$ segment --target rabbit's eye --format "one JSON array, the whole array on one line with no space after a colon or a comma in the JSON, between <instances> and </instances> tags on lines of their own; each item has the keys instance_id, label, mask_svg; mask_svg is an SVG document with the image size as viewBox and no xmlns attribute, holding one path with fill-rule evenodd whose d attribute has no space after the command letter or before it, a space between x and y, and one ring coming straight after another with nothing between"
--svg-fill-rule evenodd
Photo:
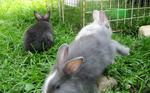
<instances>
[{"instance_id":1,"label":"rabbit's eye","mask_svg":"<svg viewBox=\"0 0 150 93\"><path fill-rule=\"evenodd\" d=\"M55 88L55 89L59 89L60 87L60 85L56 85Z\"/></svg>"}]
</instances>

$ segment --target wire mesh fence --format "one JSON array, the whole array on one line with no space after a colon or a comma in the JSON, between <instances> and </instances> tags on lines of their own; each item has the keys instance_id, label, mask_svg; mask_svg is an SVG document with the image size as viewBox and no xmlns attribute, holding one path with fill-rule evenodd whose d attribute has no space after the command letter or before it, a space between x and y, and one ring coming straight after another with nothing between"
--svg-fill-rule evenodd
<instances>
[{"instance_id":1,"label":"wire mesh fence","mask_svg":"<svg viewBox=\"0 0 150 93\"><path fill-rule=\"evenodd\" d=\"M74 22L73 18L75 18L75 21L80 21L80 24L84 25L88 23L92 20L91 15L92 11L96 9L99 10L104 10L108 17L110 21L113 26L113 27L117 27L121 24L128 24L132 26L134 23L134 21L136 21L147 18L150 18L150 0L59 0L58 4L59 6L59 14L63 22L69 19L72 23L72 21ZM68 18L71 17L71 19Z\"/></svg>"}]
</instances>

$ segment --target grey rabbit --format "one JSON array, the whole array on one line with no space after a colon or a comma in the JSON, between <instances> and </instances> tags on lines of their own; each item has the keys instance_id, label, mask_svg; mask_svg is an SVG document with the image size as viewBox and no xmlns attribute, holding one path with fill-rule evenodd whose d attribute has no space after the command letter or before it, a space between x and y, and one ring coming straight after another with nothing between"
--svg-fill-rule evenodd
<instances>
[{"instance_id":1,"label":"grey rabbit","mask_svg":"<svg viewBox=\"0 0 150 93\"><path fill-rule=\"evenodd\" d=\"M128 55L129 53L129 48L122 45L118 42L114 40L111 39L111 37L112 31L107 18L104 12L95 10L93 12L93 17L94 21L88 25L87 25L81 29L81 30L78 34L73 42L69 45L63 44L59 49L57 55L57 62L52 72L48 75L43 87L43 93L98 93L96 83L99 78L102 74L106 67L112 63L116 54L117 53L123 55Z\"/></svg>"},{"instance_id":2,"label":"grey rabbit","mask_svg":"<svg viewBox=\"0 0 150 93\"><path fill-rule=\"evenodd\" d=\"M40 52L48 50L52 45L53 43L53 34L51 24L49 23L50 15L50 11L49 11L43 16L42 16L38 13L35 11L34 10L34 15L37 21L36 23L29 28L26 32L24 36L24 46L26 51L36 52Z\"/></svg>"},{"instance_id":3,"label":"grey rabbit","mask_svg":"<svg viewBox=\"0 0 150 93\"><path fill-rule=\"evenodd\" d=\"M57 62L54 67L52 71L48 76L44 84L42 91L42 93L97 93L92 91L95 91L96 86L95 82L91 81L93 80L86 79L82 80L82 78L76 76L76 75L79 71L81 67L81 65L83 62L84 58L82 57L77 57L73 59L69 60L66 60L67 54L68 56L69 46L67 44L63 44L63 46L62 44L58 50L57 57Z\"/></svg>"}]
</instances>

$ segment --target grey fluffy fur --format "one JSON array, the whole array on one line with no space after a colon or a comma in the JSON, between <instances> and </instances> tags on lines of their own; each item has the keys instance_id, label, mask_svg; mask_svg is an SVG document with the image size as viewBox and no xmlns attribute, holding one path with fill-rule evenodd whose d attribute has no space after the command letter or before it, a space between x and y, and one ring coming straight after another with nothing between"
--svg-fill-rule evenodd
<instances>
[{"instance_id":1,"label":"grey fluffy fur","mask_svg":"<svg viewBox=\"0 0 150 93\"><path fill-rule=\"evenodd\" d=\"M57 58L57 63L55 68L54 66L54 71L58 71L57 72L53 77L52 76L52 74L48 75L48 77L45 82L45 84L43 87L43 93L98 93L97 89L96 82L99 78L107 66L111 64L113 61L116 54L117 53L123 55L128 55L129 53L129 48L126 47L122 45L118 42L114 40L111 39L111 34L112 34L110 25L105 15L102 11L98 11L96 9L93 13L93 17L94 21L90 24L82 28L81 30L76 37L76 38L69 46L65 44L64 44L59 48ZM65 65L69 63L69 61L74 59L78 59L78 62L81 61L80 67L75 71L72 74L66 75L64 71L65 67ZM52 80L48 81L50 77L51 77L53 78L50 79Z\"/></svg>"}]
</instances>

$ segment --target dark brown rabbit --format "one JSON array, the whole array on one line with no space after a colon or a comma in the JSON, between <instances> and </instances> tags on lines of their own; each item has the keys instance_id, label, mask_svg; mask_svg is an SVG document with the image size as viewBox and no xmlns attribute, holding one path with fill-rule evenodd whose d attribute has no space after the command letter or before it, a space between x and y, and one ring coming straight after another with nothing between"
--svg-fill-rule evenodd
<instances>
[{"instance_id":1,"label":"dark brown rabbit","mask_svg":"<svg viewBox=\"0 0 150 93\"><path fill-rule=\"evenodd\" d=\"M38 13L35 11L34 10L34 15L37 21L37 22L30 27L26 32L24 36L24 46L26 51L37 52L39 52L47 50L52 46L53 40L53 34L51 25L49 21L50 16L50 12L49 11L43 16L42 16Z\"/></svg>"}]
</instances>

